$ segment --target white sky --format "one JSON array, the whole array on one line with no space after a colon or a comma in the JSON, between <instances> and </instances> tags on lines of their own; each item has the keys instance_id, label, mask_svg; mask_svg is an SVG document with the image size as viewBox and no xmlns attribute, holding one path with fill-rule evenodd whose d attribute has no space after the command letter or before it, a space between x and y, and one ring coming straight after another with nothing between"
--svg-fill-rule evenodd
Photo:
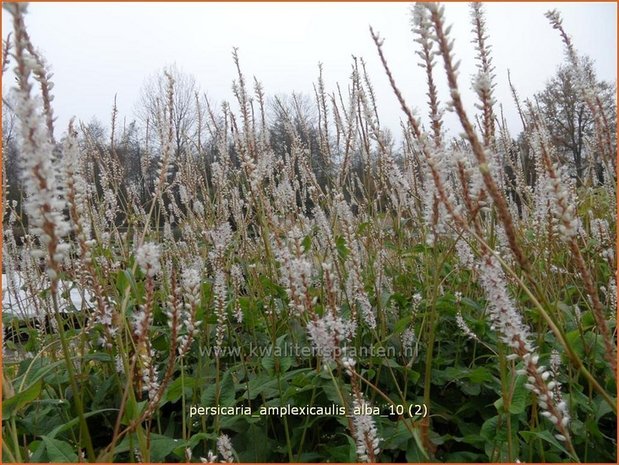
<instances>
[{"instance_id":1,"label":"white sky","mask_svg":"<svg viewBox=\"0 0 619 465\"><path fill-rule=\"evenodd\" d=\"M421 108L420 114L425 117L426 86L410 28L410 3L382 2L367 3L31 3L26 19L32 40L52 65L58 137L72 116L87 122L94 116L109 126L113 98L117 92L120 117L131 121L135 116L135 102L145 78L173 62L183 71L194 75L201 88L214 103L233 99L231 84L236 77L231 55L232 47L238 47L243 71L248 81L255 76L261 81L268 95L299 92L313 96L312 84L317 80L319 62L323 62L327 91L334 91L336 81L346 87L352 64L351 54L365 58L376 92L382 124L398 133L401 112L383 71L368 29L371 24L385 40L384 50L397 82L411 106ZM504 105L505 113L514 135L521 130L507 82L507 67L522 98L542 89L564 57L560 37L542 14L549 9L557 8L563 15L565 28L572 37L579 52L590 55L595 61L600 79L615 81L617 65L616 32L617 8L615 3L492 3L484 5L497 77L496 99ZM447 3L446 22L453 25L452 36L455 40L455 53L462 62L459 82L466 100L471 104L470 79L474 71L472 38L468 4ZM9 15L2 11L2 37L6 37L11 28ZM442 62L437 60L441 73L436 80L443 84ZM447 125L459 130L452 114Z\"/></svg>"}]
</instances>

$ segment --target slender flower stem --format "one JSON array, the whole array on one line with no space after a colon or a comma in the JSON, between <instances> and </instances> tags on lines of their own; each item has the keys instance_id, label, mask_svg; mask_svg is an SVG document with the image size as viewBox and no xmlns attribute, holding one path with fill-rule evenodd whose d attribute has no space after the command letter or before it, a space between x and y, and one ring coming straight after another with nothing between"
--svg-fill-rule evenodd
<instances>
[{"instance_id":1,"label":"slender flower stem","mask_svg":"<svg viewBox=\"0 0 619 465\"><path fill-rule=\"evenodd\" d=\"M58 306L57 294L54 292L52 296L55 317L58 327L61 345L73 394L75 401L82 436L85 442L86 451L90 462L96 461L96 455L94 451L93 445L89 430L84 414L84 409L82 401L82 392L79 388L75 376L73 363L66 339L66 334L64 330L64 323L61 318Z\"/></svg>"}]
</instances>

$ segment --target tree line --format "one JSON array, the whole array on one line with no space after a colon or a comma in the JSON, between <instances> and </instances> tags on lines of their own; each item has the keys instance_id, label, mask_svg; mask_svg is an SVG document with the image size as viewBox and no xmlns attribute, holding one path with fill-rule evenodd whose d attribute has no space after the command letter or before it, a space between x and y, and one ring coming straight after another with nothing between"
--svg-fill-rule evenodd
<instances>
[{"instance_id":1,"label":"tree line","mask_svg":"<svg viewBox=\"0 0 619 465\"><path fill-rule=\"evenodd\" d=\"M163 140L170 140L175 161L170 176L183 163L191 162L192 168L202 169L200 175L210 184L213 175L211 167L221 150L221 141L217 140L218 127L231 124L226 120L226 112L218 112L201 91L195 77L172 65L153 75L145 81L137 101L134 120L118 122L115 100L110 129L96 119L74 126L88 159L84 162L90 169L92 186L103 199L106 187L102 174L102 161L109 166L119 182L114 194L122 204L132 197L143 206L151 200L156 167L161 156ZM562 164L567 167L577 185L599 185L607 182L602 163L592 140L595 136L594 116L581 96L572 68L564 63L531 100L545 120ZM268 133L265 137L277 159L287 156L294 144L299 144L309 152L312 172L322 188L336 181L335 165L339 162L335 147L340 141L328 140L329 133L325 123L327 106L317 90L314 98L303 94L280 95L270 98L266 109L256 103L266 99L260 84L256 81L256 100L248 103L254 121L261 120ZM10 96L3 96L3 200L19 207L23 197L19 172L19 147L16 136L17 123ZM508 191L513 176L514 164L518 164L525 174L527 185L535 184L535 169L523 131L514 139L502 163ZM597 79L592 59L585 57L582 65L588 78L588 84L599 98L612 128L616 120L615 83ZM369 159L359 148L353 151L351 169L370 189L376 173L376 160ZM233 169L240 169L240 159L231 140L227 147ZM333 120L347 117L339 114L333 93ZM398 159L398 151L394 137L388 137L388 143ZM114 221L121 226L127 219L120 217ZM168 95L169 82L173 82L173 95ZM612 133L613 146L616 146L616 134ZM518 100L514 90L516 105Z\"/></svg>"}]
</instances>

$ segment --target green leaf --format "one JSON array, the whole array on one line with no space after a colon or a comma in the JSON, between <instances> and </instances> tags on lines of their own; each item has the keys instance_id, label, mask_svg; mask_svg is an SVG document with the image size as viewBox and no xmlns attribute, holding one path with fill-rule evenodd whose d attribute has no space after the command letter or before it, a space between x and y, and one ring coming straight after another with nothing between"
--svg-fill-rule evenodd
<instances>
[{"instance_id":1,"label":"green leaf","mask_svg":"<svg viewBox=\"0 0 619 465\"><path fill-rule=\"evenodd\" d=\"M370 222L366 221L359 224L357 231L357 234L361 236L365 234L366 231L370 225Z\"/></svg>"},{"instance_id":2,"label":"green leaf","mask_svg":"<svg viewBox=\"0 0 619 465\"><path fill-rule=\"evenodd\" d=\"M32 455L28 458L30 463L34 463L49 462L49 459L45 455L45 445L42 441L38 440L34 440L27 446Z\"/></svg>"},{"instance_id":3,"label":"green leaf","mask_svg":"<svg viewBox=\"0 0 619 465\"><path fill-rule=\"evenodd\" d=\"M424 454L422 449L420 448L418 443L411 438L408 443L408 447L406 451L406 461L409 463L420 463L427 462L427 458Z\"/></svg>"},{"instance_id":4,"label":"green leaf","mask_svg":"<svg viewBox=\"0 0 619 465\"><path fill-rule=\"evenodd\" d=\"M414 441L415 446L416 444L416 457L420 453L423 457L417 461L419 462L426 462L430 459L423 445L423 440L422 442L421 434L418 428L412 428L412 434ZM409 452L412 453L410 445L407 454L407 459L409 462ZM412 445L412 441L408 444Z\"/></svg>"},{"instance_id":5,"label":"green leaf","mask_svg":"<svg viewBox=\"0 0 619 465\"><path fill-rule=\"evenodd\" d=\"M43 382L40 379L38 382L34 383L26 389L3 401L2 404L2 421L9 419L14 414L36 399L39 395L41 391Z\"/></svg>"},{"instance_id":6,"label":"green leaf","mask_svg":"<svg viewBox=\"0 0 619 465\"><path fill-rule=\"evenodd\" d=\"M418 372L414 370L410 369L406 369L407 374L409 379L411 383L416 384L419 380L421 376L422 375Z\"/></svg>"},{"instance_id":7,"label":"green leaf","mask_svg":"<svg viewBox=\"0 0 619 465\"><path fill-rule=\"evenodd\" d=\"M250 381L247 392L244 396L250 400L252 400L261 394L266 399L273 398L279 394L277 380L265 373L262 373ZM204 403L204 395L203 397L203 405Z\"/></svg>"},{"instance_id":8,"label":"green leaf","mask_svg":"<svg viewBox=\"0 0 619 465\"><path fill-rule=\"evenodd\" d=\"M283 357L277 357L273 355L269 355L261 358L261 364L267 371L270 376L274 376L278 374L284 373L290 369L293 362L293 358L285 356Z\"/></svg>"},{"instance_id":9,"label":"green leaf","mask_svg":"<svg viewBox=\"0 0 619 465\"><path fill-rule=\"evenodd\" d=\"M337 388L331 380L325 380L326 382L321 386L328 400L333 403L337 405L342 405L342 400L340 394ZM344 392L344 396L346 395L347 387L343 385L342 390L346 392Z\"/></svg>"},{"instance_id":10,"label":"green leaf","mask_svg":"<svg viewBox=\"0 0 619 465\"><path fill-rule=\"evenodd\" d=\"M484 367L478 367L472 370L468 376L469 379L472 383L479 384L486 382L492 381L492 375L488 369Z\"/></svg>"},{"instance_id":11,"label":"green leaf","mask_svg":"<svg viewBox=\"0 0 619 465\"><path fill-rule=\"evenodd\" d=\"M337 250L340 257L344 260L348 257L349 253L350 253L348 248L347 248L345 239L341 236L336 237L336 250Z\"/></svg>"},{"instance_id":12,"label":"green leaf","mask_svg":"<svg viewBox=\"0 0 619 465\"><path fill-rule=\"evenodd\" d=\"M306 253L310 250L311 246L312 240L310 235L306 235L308 236L305 236L302 242L302 245L304 249L305 254Z\"/></svg>"},{"instance_id":13,"label":"green leaf","mask_svg":"<svg viewBox=\"0 0 619 465\"><path fill-rule=\"evenodd\" d=\"M446 456L444 461L447 463L479 463L484 461L484 455L465 451L458 451L456 452L450 453Z\"/></svg>"},{"instance_id":14,"label":"green leaf","mask_svg":"<svg viewBox=\"0 0 619 465\"><path fill-rule=\"evenodd\" d=\"M393 333L396 334L400 334L407 328L408 328L413 317L412 315L409 315L402 318L395 323Z\"/></svg>"},{"instance_id":15,"label":"green leaf","mask_svg":"<svg viewBox=\"0 0 619 465\"><path fill-rule=\"evenodd\" d=\"M150 462L154 463L159 462L165 462L166 457L174 451L178 447L184 444L181 440L158 434L152 433L150 436ZM134 434L130 436L126 436L114 449L114 454L118 454L128 452L131 447L136 447L138 440Z\"/></svg>"},{"instance_id":16,"label":"green leaf","mask_svg":"<svg viewBox=\"0 0 619 465\"><path fill-rule=\"evenodd\" d=\"M87 361L91 360L105 362L112 362L116 360L110 355L111 354L100 352L96 352L98 353L91 353L84 355L84 360L88 360Z\"/></svg>"},{"instance_id":17,"label":"green leaf","mask_svg":"<svg viewBox=\"0 0 619 465\"><path fill-rule=\"evenodd\" d=\"M267 355L261 359L261 364L268 372L271 375L284 373L290 369L293 362L293 357L282 355L287 353L285 342L287 335L286 333L277 339L275 349L269 352L272 355Z\"/></svg>"},{"instance_id":18,"label":"green leaf","mask_svg":"<svg viewBox=\"0 0 619 465\"><path fill-rule=\"evenodd\" d=\"M180 399L183 394L183 389L186 397L191 396L191 392L196 386L197 382L197 378L183 377L185 378L179 377L169 384L164 395L163 394L162 402L176 402Z\"/></svg>"},{"instance_id":19,"label":"green leaf","mask_svg":"<svg viewBox=\"0 0 619 465\"><path fill-rule=\"evenodd\" d=\"M611 407L608 403L604 402L600 402L599 406L595 413L595 419L597 423L604 415L605 415L612 412L612 408Z\"/></svg>"},{"instance_id":20,"label":"green leaf","mask_svg":"<svg viewBox=\"0 0 619 465\"><path fill-rule=\"evenodd\" d=\"M66 442L46 436L40 436L44 443L50 463L51 462L60 463L73 463L77 462L77 455L74 451L72 446Z\"/></svg>"},{"instance_id":21,"label":"green leaf","mask_svg":"<svg viewBox=\"0 0 619 465\"><path fill-rule=\"evenodd\" d=\"M20 373L29 373L28 380L31 384L43 378L49 384L49 378L57 378L59 370L55 368L65 365L65 361L61 360L51 363L50 359L39 359L25 360L20 366ZM22 379L20 386L26 382L26 379ZM45 376L52 371L52 376L47 377Z\"/></svg>"},{"instance_id":22,"label":"green leaf","mask_svg":"<svg viewBox=\"0 0 619 465\"><path fill-rule=\"evenodd\" d=\"M273 296L278 296L282 298L286 298L286 292L282 287L265 276L260 276L259 280L262 287L265 293L265 294Z\"/></svg>"},{"instance_id":23,"label":"green leaf","mask_svg":"<svg viewBox=\"0 0 619 465\"><path fill-rule=\"evenodd\" d=\"M130 270L123 270L118 273L116 279L116 288L122 296L129 287L136 298L137 297L136 286L135 280Z\"/></svg>"},{"instance_id":24,"label":"green leaf","mask_svg":"<svg viewBox=\"0 0 619 465\"><path fill-rule=\"evenodd\" d=\"M122 424L126 425L130 424L133 420L137 419L143 410L147 402L146 400L139 402L131 395L130 395L127 400L126 408L122 420Z\"/></svg>"},{"instance_id":25,"label":"green leaf","mask_svg":"<svg viewBox=\"0 0 619 465\"><path fill-rule=\"evenodd\" d=\"M226 371L222 379L221 379L218 392L217 383L212 383L202 392L201 401L202 405L206 407L226 406L234 406L235 402L235 386L230 371Z\"/></svg>"},{"instance_id":26,"label":"green leaf","mask_svg":"<svg viewBox=\"0 0 619 465\"><path fill-rule=\"evenodd\" d=\"M527 389L524 386L526 380L526 376L518 376L516 380L513 393L509 407L509 412L512 414L520 414L524 412L526 408L528 393Z\"/></svg>"},{"instance_id":27,"label":"green leaf","mask_svg":"<svg viewBox=\"0 0 619 465\"><path fill-rule=\"evenodd\" d=\"M395 368L399 368L402 366L396 362L398 361L396 361L388 358L384 358L383 360L382 358L382 365L388 367Z\"/></svg>"},{"instance_id":28,"label":"green leaf","mask_svg":"<svg viewBox=\"0 0 619 465\"><path fill-rule=\"evenodd\" d=\"M505 416L494 416L484 422L480 431L480 436L486 440L485 451L489 459L492 461L500 462L509 461L508 434L506 420ZM517 441L512 440L512 445L514 449L517 443ZM512 450L512 454L517 454L517 451ZM512 433L512 438L514 437Z\"/></svg>"},{"instance_id":29,"label":"green leaf","mask_svg":"<svg viewBox=\"0 0 619 465\"><path fill-rule=\"evenodd\" d=\"M461 302L462 304L471 308L478 311L481 311L483 307L477 302L473 300L468 297L463 297Z\"/></svg>"},{"instance_id":30,"label":"green leaf","mask_svg":"<svg viewBox=\"0 0 619 465\"><path fill-rule=\"evenodd\" d=\"M69 421L53 429L47 436L49 439L53 439L60 433L67 430L77 426L79 423L79 417L76 417ZM105 412L119 411L115 408L105 408L107 409L102 409L95 411L89 412L84 414L84 418L87 418Z\"/></svg>"},{"instance_id":31,"label":"green leaf","mask_svg":"<svg viewBox=\"0 0 619 465\"><path fill-rule=\"evenodd\" d=\"M186 447L192 448L196 446L200 441L204 441L211 440L216 441L218 437L216 434L208 433L199 433L192 435L188 441L187 442Z\"/></svg>"},{"instance_id":32,"label":"green leaf","mask_svg":"<svg viewBox=\"0 0 619 465\"><path fill-rule=\"evenodd\" d=\"M347 444L336 446L327 447L329 455L332 462L347 463L353 463L357 460L356 451L356 446L355 442L353 438L347 435L345 435L347 439Z\"/></svg>"},{"instance_id":33,"label":"green leaf","mask_svg":"<svg viewBox=\"0 0 619 465\"><path fill-rule=\"evenodd\" d=\"M520 432L520 434L528 444L532 438L537 438L547 442L552 445L556 448L569 456L570 454L553 435L553 434L546 430L542 431L524 431Z\"/></svg>"},{"instance_id":34,"label":"green leaf","mask_svg":"<svg viewBox=\"0 0 619 465\"><path fill-rule=\"evenodd\" d=\"M250 462L268 462L269 454L275 446L269 439L264 428L256 424L251 424L243 434L239 435L239 443L244 445L245 449L242 451L239 450L239 463Z\"/></svg>"},{"instance_id":35,"label":"green leaf","mask_svg":"<svg viewBox=\"0 0 619 465\"><path fill-rule=\"evenodd\" d=\"M157 463L165 462L166 457L180 444L180 440L157 434L151 434L150 451L151 456L149 461Z\"/></svg>"}]
</instances>

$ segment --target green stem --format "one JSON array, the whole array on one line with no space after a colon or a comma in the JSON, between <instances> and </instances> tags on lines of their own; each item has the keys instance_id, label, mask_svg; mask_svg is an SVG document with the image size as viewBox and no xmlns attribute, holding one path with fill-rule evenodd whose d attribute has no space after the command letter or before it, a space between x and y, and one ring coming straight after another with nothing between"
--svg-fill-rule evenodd
<instances>
[{"instance_id":1,"label":"green stem","mask_svg":"<svg viewBox=\"0 0 619 465\"><path fill-rule=\"evenodd\" d=\"M286 438L288 457L289 462L293 462L293 457L292 446L290 436L289 426L288 425L287 416L283 416L284 429ZM281 375L278 369L277 377L278 381L279 398L283 401L283 395L281 383Z\"/></svg>"},{"instance_id":2,"label":"green stem","mask_svg":"<svg viewBox=\"0 0 619 465\"><path fill-rule=\"evenodd\" d=\"M17 428L15 422L15 417L11 417L11 425L10 430L14 448L17 458L16 462L18 463L22 463L22 459L19 444L19 440L17 434ZM3 443L4 445L4 440Z\"/></svg>"},{"instance_id":3,"label":"green stem","mask_svg":"<svg viewBox=\"0 0 619 465\"><path fill-rule=\"evenodd\" d=\"M84 440L89 461L94 462L96 458L89 431L84 415L84 411L82 401L81 394L76 381L69 349L67 343L62 320L61 321L58 305L56 292L52 292L52 298L55 317L58 327L63 354L66 364L75 403L81 429L82 436Z\"/></svg>"},{"instance_id":4,"label":"green stem","mask_svg":"<svg viewBox=\"0 0 619 465\"><path fill-rule=\"evenodd\" d=\"M305 422L299 445L299 450L297 456L297 462L301 461L301 456L306 435L310 418L310 416L306 416L305 421ZM309 405L313 406L315 400L316 392L316 386L317 385L313 384L312 395Z\"/></svg>"},{"instance_id":5,"label":"green stem","mask_svg":"<svg viewBox=\"0 0 619 465\"><path fill-rule=\"evenodd\" d=\"M16 460L15 457L7 445L6 441L2 441L3 454L7 455L9 460L8 461L12 463L22 463L21 457L20 455L19 460ZM18 453L19 455L19 451L17 451Z\"/></svg>"}]
</instances>

